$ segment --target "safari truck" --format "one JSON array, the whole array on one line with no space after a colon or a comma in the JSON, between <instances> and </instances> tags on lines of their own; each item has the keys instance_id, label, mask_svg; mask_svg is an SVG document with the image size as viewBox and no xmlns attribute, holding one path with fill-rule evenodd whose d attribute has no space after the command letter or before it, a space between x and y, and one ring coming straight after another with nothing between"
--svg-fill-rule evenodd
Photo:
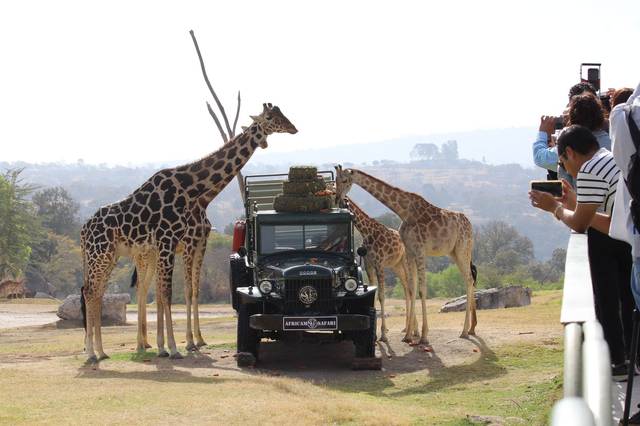
<instances>
[{"instance_id":1,"label":"safari truck","mask_svg":"<svg viewBox=\"0 0 640 426\"><path fill-rule=\"evenodd\" d=\"M288 174L278 174L246 176L244 180L245 204L245 220L237 221L234 228L233 253L230 257L230 288L233 308L237 311L237 361L239 366L253 365L258 359L261 339L296 341L301 337L343 340L351 340L355 347L354 368L380 368L380 358L375 356L376 328L376 312L374 306L376 288L363 281L362 269L355 258L353 217L349 210L333 207L333 195L325 188L334 182L333 172L317 172L315 168L292 168ZM366 249L362 247L356 252L361 257L366 255Z\"/></svg>"}]
</instances>

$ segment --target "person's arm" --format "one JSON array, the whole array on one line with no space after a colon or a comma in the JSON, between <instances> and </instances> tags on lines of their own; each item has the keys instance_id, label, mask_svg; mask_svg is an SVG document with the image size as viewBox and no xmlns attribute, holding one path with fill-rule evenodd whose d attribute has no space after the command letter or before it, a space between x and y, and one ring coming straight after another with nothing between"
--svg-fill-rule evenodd
<instances>
[{"instance_id":1,"label":"person's arm","mask_svg":"<svg viewBox=\"0 0 640 426\"><path fill-rule=\"evenodd\" d=\"M533 155L534 163L539 167L553 171L557 170L558 157L556 148L549 148L547 143L549 136L553 131L555 123L555 117L542 116L541 122L536 141L533 144Z\"/></svg>"}]
</instances>

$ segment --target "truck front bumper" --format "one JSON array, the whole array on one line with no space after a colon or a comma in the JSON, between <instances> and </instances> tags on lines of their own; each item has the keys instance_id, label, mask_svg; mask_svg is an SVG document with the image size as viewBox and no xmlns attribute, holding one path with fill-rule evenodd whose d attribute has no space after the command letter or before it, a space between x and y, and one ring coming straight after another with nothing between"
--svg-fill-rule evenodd
<instances>
[{"instance_id":1,"label":"truck front bumper","mask_svg":"<svg viewBox=\"0 0 640 426\"><path fill-rule=\"evenodd\" d=\"M292 316L276 314L255 314L250 317L249 324L251 328L259 330L306 331L342 331L365 330L370 328L370 317L366 315L354 314L346 314L319 316Z\"/></svg>"}]
</instances>

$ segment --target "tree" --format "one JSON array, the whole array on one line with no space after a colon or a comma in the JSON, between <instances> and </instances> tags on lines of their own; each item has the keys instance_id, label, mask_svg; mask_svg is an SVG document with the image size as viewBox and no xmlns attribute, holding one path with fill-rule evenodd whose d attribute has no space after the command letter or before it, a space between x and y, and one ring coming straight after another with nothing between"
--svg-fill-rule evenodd
<instances>
[{"instance_id":1,"label":"tree","mask_svg":"<svg viewBox=\"0 0 640 426\"><path fill-rule=\"evenodd\" d=\"M447 142L443 143L440 149L441 153L441 158L445 160L453 161L458 159L458 149L456 140L448 140Z\"/></svg>"},{"instance_id":2,"label":"tree","mask_svg":"<svg viewBox=\"0 0 640 426\"><path fill-rule=\"evenodd\" d=\"M37 207L37 213L45 227L59 235L64 235L71 236L76 234L77 226L77 217L79 206L70 195L63 187L59 187L48 188L34 194L32 201Z\"/></svg>"},{"instance_id":3,"label":"tree","mask_svg":"<svg viewBox=\"0 0 640 426\"><path fill-rule=\"evenodd\" d=\"M22 170L9 170L4 175L0 175L0 278L11 275L18 276L23 273L32 251L32 237L39 227L32 204L27 201L26 197L37 188L31 185L23 184L19 176Z\"/></svg>"},{"instance_id":4,"label":"tree","mask_svg":"<svg viewBox=\"0 0 640 426\"><path fill-rule=\"evenodd\" d=\"M477 263L491 264L497 267L500 272L513 272L518 266L529 264L533 259L533 245L527 237L520 235L514 227L502 221L492 221L485 225L480 227L476 233L474 244L474 258Z\"/></svg>"},{"instance_id":5,"label":"tree","mask_svg":"<svg viewBox=\"0 0 640 426\"><path fill-rule=\"evenodd\" d=\"M413 148L410 153L410 157L413 159L422 160L427 160L436 159L439 155L439 150L436 144L428 143L419 143L421 144L416 144Z\"/></svg>"}]
</instances>

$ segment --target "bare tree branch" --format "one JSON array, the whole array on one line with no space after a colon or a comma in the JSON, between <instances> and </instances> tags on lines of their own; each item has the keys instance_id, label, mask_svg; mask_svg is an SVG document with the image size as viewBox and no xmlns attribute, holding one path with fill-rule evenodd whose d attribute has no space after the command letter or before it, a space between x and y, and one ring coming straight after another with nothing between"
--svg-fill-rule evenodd
<instances>
[{"instance_id":1,"label":"bare tree branch","mask_svg":"<svg viewBox=\"0 0 640 426\"><path fill-rule=\"evenodd\" d=\"M198 56L200 63L203 76L208 87L218 107L222 114L228 133L231 134L231 128L224 108L217 96L211 84L207 75L205 67L199 47L193 30L189 30L190 34L194 43Z\"/></svg>"},{"instance_id":2,"label":"bare tree branch","mask_svg":"<svg viewBox=\"0 0 640 426\"><path fill-rule=\"evenodd\" d=\"M210 102L206 102L207 108L214 121L217 126L223 140L225 144L226 143L228 142L228 138L223 129L220 122L215 113L212 109L209 103ZM230 136L233 138L233 135Z\"/></svg>"},{"instance_id":3,"label":"bare tree branch","mask_svg":"<svg viewBox=\"0 0 640 426\"><path fill-rule=\"evenodd\" d=\"M231 137L235 137L236 126L238 121L239 114L241 105L241 102L240 91L238 91L237 102L237 107L236 114L233 125Z\"/></svg>"}]
</instances>

